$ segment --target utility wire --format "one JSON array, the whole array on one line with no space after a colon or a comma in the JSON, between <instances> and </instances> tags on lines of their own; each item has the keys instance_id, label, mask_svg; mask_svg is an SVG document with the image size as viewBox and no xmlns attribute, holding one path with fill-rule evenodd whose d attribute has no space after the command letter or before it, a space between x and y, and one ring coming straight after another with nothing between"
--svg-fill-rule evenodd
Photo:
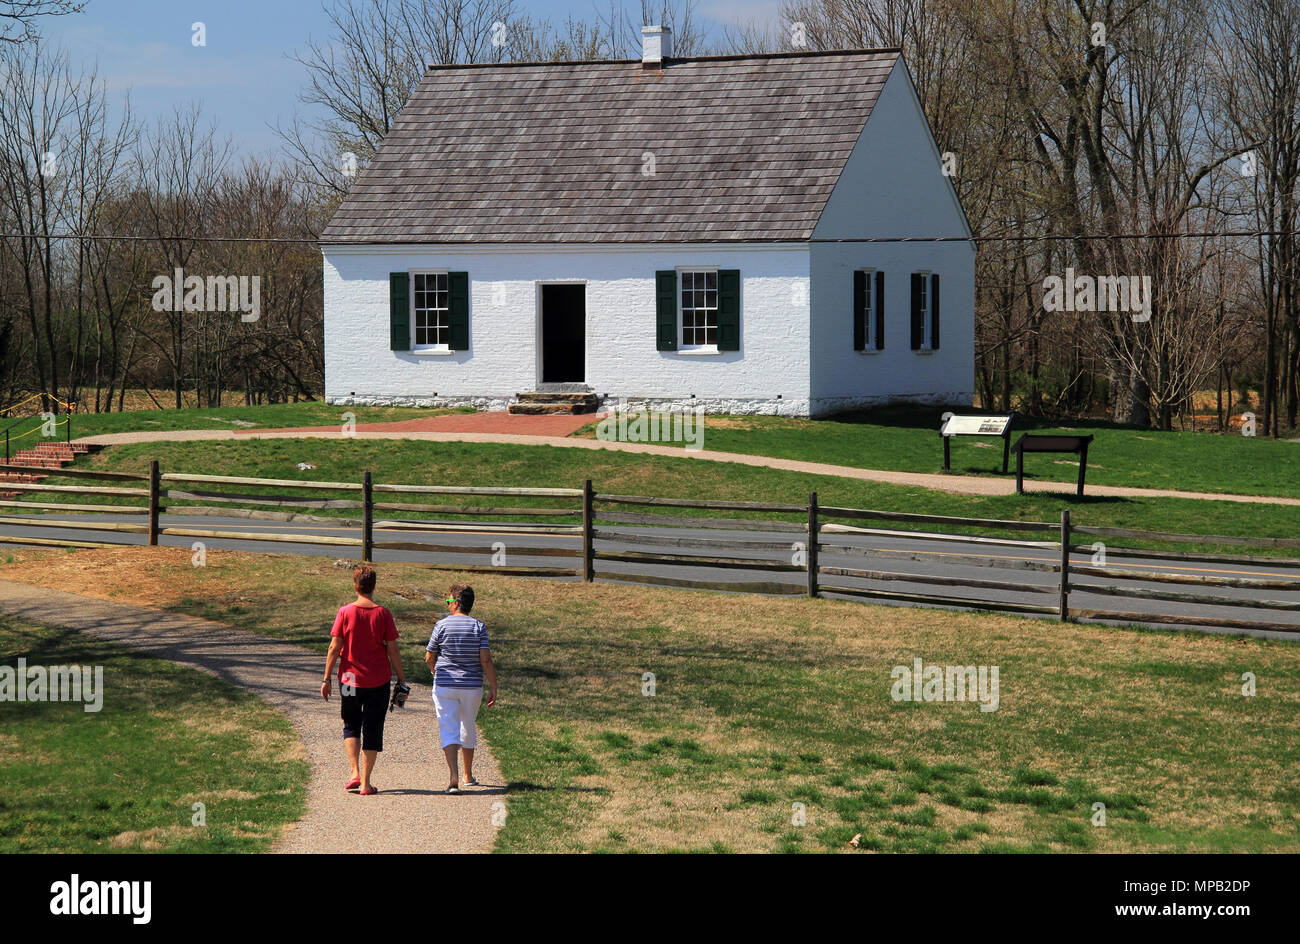
<instances>
[{"instance_id":1,"label":"utility wire","mask_svg":"<svg viewBox=\"0 0 1300 944\"><path fill-rule=\"evenodd\" d=\"M1266 230L1244 231L1231 230L1188 233L1159 234L1159 233L1003 235L908 237L855 237L839 238L813 237L805 240L791 239L765 239L729 240L724 242L782 242L839 243L935 243L958 242L1019 242L1097 240L1143 240L1172 239L1294 237L1300 236L1300 231ZM181 241L225 243L274 243L320 245L319 238L204 236L152 236L97 234L62 234L0 233L0 239L67 240L109 240L163 242ZM340 241L334 245L367 246L415 245L421 243L379 242L351 243ZM610 240L559 240L556 244L610 244ZM639 243L676 243L682 240L651 240L635 241ZM478 242L477 245L500 245L502 241L492 242ZM698 242L722 242L702 240Z\"/></svg>"}]
</instances>

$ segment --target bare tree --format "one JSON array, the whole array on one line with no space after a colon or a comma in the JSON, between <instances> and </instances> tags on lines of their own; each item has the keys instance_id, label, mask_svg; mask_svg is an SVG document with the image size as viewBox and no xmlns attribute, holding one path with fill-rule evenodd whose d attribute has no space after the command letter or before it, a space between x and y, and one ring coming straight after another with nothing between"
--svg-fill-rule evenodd
<instances>
[{"instance_id":1,"label":"bare tree","mask_svg":"<svg viewBox=\"0 0 1300 944\"><path fill-rule=\"evenodd\" d=\"M17 43L34 41L37 37L36 22L40 17L64 15L81 12L85 6L85 0L0 0L0 42Z\"/></svg>"}]
</instances>

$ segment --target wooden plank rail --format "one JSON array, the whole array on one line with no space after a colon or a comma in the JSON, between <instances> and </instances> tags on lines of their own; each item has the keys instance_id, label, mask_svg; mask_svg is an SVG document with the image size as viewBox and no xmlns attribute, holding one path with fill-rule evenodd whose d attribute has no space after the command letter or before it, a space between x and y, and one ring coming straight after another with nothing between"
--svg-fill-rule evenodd
<instances>
[{"instance_id":1,"label":"wooden plank rail","mask_svg":"<svg viewBox=\"0 0 1300 944\"><path fill-rule=\"evenodd\" d=\"M23 537L0 535L0 543L18 544L45 547L105 548L114 548L130 546L122 543L108 542L110 543L84 541Z\"/></svg>"},{"instance_id":2,"label":"wooden plank rail","mask_svg":"<svg viewBox=\"0 0 1300 944\"><path fill-rule=\"evenodd\" d=\"M709 509L710 510L741 510L780 513L807 514L807 505L798 504L742 501L684 499L602 494L598 493L593 496L594 502L635 505Z\"/></svg>"},{"instance_id":3,"label":"wooden plank rail","mask_svg":"<svg viewBox=\"0 0 1300 944\"><path fill-rule=\"evenodd\" d=\"M1074 533L1102 536L1157 540L1175 543L1191 543L1292 548L1300 548L1300 539L1286 538L1203 535L1139 530L1108 527L1094 527L1074 526Z\"/></svg>"},{"instance_id":4,"label":"wooden plank rail","mask_svg":"<svg viewBox=\"0 0 1300 944\"><path fill-rule=\"evenodd\" d=\"M818 550L841 555L871 557L886 555L922 562L927 561L984 568L989 567L1047 572L1059 572L1061 566L1053 561L1018 558L1007 559L968 555L951 555L938 552L869 548L821 543Z\"/></svg>"},{"instance_id":5,"label":"wooden plank rail","mask_svg":"<svg viewBox=\"0 0 1300 944\"><path fill-rule=\"evenodd\" d=\"M1247 564L1269 566L1281 568L1300 568L1300 558L1290 557L1266 557L1247 555L1238 555L1203 553L1194 552L1188 553L1106 545L1105 552L1107 557L1135 557L1186 562ZM1072 545L1071 551L1084 554L1095 553L1094 545Z\"/></svg>"},{"instance_id":6,"label":"wooden plank rail","mask_svg":"<svg viewBox=\"0 0 1300 944\"><path fill-rule=\"evenodd\" d=\"M609 571L599 574L603 578L618 581L694 589L778 595L803 595L806 591L801 581L799 585L770 582L734 582L697 580L638 574L632 574Z\"/></svg>"},{"instance_id":7,"label":"wooden plank rail","mask_svg":"<svg viewBox=\"0 0 1300 944\"><path fill-rule=\"evenodd\" d=\"M374 510L391 511L456 514L458 515L503 515L565 517L581 517L581 510L575 509L544 508L482 507L464 506L416 504L385 502L374 502Z\"/></svg>"},{"instance_id":8,"label":"wooden plank rail","mask_svg":"<svg viewBox=\"0 0 1300 944\"><path fill-rule=\"evenodd\" d=\"M742 549L793 552L792 542L786 541L747 540L742 538L731 539L675 537L671 536L638 534L633 531L614 531L603 529L596 529L593 534L595 539L625 542L643 545L726 550Z\"/></svg>"},{"instance_id":9,"label":"wooden plank rail","mask_svg":"<svg viewBox=\"0 0 1300 944\"><path fill-rule=\"evenodd\" d=\"M1053 523L993 519L967 518L849 508L819 505L819 513L831 517L840 517L922 523L938 525L954 525L995 529L1037 531L1056 531L1059 525Z\"/></svg>"},{"instance_id":10,"label":"wooden plank rail","mask_svg":"<svg viewBox=\"0 0 1300 944\"><path fill-rule=\"evenodd\" d=\"M786 522L746 519L679 517L665 515L622 513L598 511L595 516L598 520L616 523L639 524L668 527L692 527L722 530L752 530L797 533L806 533L806 525Z\"/></svg>"},{"instance_id":11,"label":"wooden plank rail","mask_svg":"<svg viewBox=\"0 0 1300 944\"><path fill-rule=\"evenodd\" d=\"M415 542L377 541L372 544L375 549L388 550L402 550L441 554L453 553L462 554L492 554L496 551L490 546L478 546L427 544ZM580 555L580 549L545 547L516 546L506 548L507 557L564 557L571 558Z\"/></svg>"},{"instance_id":12,"label":"wooden plank rail","mask_svg":"<svg viewBox=\"0 0 1300 944\"><path fill-rule=\"evenodd\" d=\"M830 567L822 566L819 573L834 576L841 576L884 581L893 581L1008 591L1047 594L1057 594L1059 588L1055 586L1040 586L1018 582L995 581L977 578L951 577L910 573Z\"/></svg>"},{"instance_id":13,"label":"wooden plank rail","mask_svg":"<svg viewBox=\"0 0 1300 944\"><path fill-rule=\"evenodd\" d=\"M1294 624L1209 617L1124 612L1104 610L1081 610L1077 609L1072 612L1075 619L1106 620L1127 623L1154 623L1217 627L1232 629L1259 630L1295 633L1300 633L1300 624Z\"/></svg>"},{"instance_id":14,"label":"wooden plank rail","mask_svg":"<svg viewBox=\"0 0 1300 944\"><path fill-rule=\"evenodd\" d=\"M334 482L307 480L266 479L262 478L189 474L183 473L164 473L159 478L164 481L177 482L238 485L281 488L293 488L317 490L352 491L359 491L363 488L361 482Z\"/></svg>"},{"instance_id":15,"label":"wooden plank rail","mask_svg":"<svg viewBox=\"0 0 1300 944\"><path fill-rule=\"evenodd\" d=\"M582 489L562 488L523 488L460 486L390 485L375 484L373 488L376 493L430 494L470 495L506 497L568 497L581 498L583 494Z\"/></svg>"},{"instance_id":16,"label":"wooden plank rail","mask_svg":"<svg viewBox=\"0 0 1300 944\"><path fill-rule=\"evenodd\" d=\"M110 481L148 481L148 474L97 471L72 468L53 468L42 466L34 466L0 463L0 473L33 474L49 476L61 476Z\"/></svg>"},{"instance_id":17,"label":"wooden plank rail","mask_svg":"<svg viewBox=\"0 0 1300 944\"><path fill-rule=\"evenodd\" d=\"M202 529L171 527L161 527L158 533L164 535L236 540L260 541L282 543L331 545L332 546L362 546L362 539L356 538L286 533L252 532L237 532Z\"/></svg>"},{"instance_id":18,"label":"wooden plank rail","mask_svg":"<svg viewBox=\"0 0 1300 944\"><path fill-rule=\"evenodd\" d=\"M822 584L822 591L874 599L923 603L941 606L950 606L988 610L998 610L1053 615L1058 614L1058 607L1041 605L962 598L827 585Z\"/></svg>"},{"instance_id":19,"label":"wooden plank rail","mask_svg":"<svg viewBox=\"0 0 1300 944\"><path fill-rule=\"evenodd\" d=\"M805 567L768 561L737 558L713 558L685 555L662 555L634 552L610 552L596 550L593 556L597 560L635 563L640 562L665 565L682 565L708 567L721 567L731 569L804 573Z\"/></svg>"},{"instance_id":20,"label":"wooden plank rail","mask_svg":"<svg viewBox=\"0 0 1300 944\"><path fill-rule=\"evenodd\" d=\"M409 531L436 533L476 532L493 534L582 536L583 528L579 526L549 525L535 525L527 523L454 522L405 520L383 520L375 522L375 527L380 530Z\"/></svg>"},{"instance_id":21,"label":"wooden plank rail","mask_svg":"<svg viewBox=\"0 0 1300 944\"><path fill-rule=\"evenodd\" d=\"M1088 576L1180 584L1230 587L1248 589L1267 589L1300 591L1300 579L1279 578L1275 579L1225 577L1160 573L1109 567L1071 565L1072 572Z\"/></svg>"},{"instance_id":22,"label":"wooden plank rail","mask_svg":"<svg viewBox=\"0 0 1300 944\"><path fill-rule=\"evenodd\" d=\"M61 529L114 531L130 533L148 533L148 525L114 522L96 522L64 521L54 520L47 517L35 518L18 518L5 516L0 519L0 524L20 527L57 528Z\"/></svg>"},{"instance_id":23,"label":"wooden plank rail","mask_svg":"<svg viewBox=\"0 0 1300 944\"><path fill-rule=\"evenodd\" d=\"M1053 541L1031 541L967 535L954 535L935 532L869 528L841 525L825 525L819 530L823 533L842 534L856 534L914 540L971 543L995 546L1043 549L1057 549L1060 543Z\"/></svg>"},{"instance_id":24,"label":"wooden plank rail","mask_svg":"<svg viewBox=\"0 0 1300 944\"><path fill-rule=\"evenodd\" d=\"M77 512L124 514L148 514L149 510L148 506L128 505L95 505L64 503L48 503L25 501L0 501L0 507ZM3 483L0 483L0 490L3 490Z\"/></svg>"},{"instance_id":25,"label":"wooden plank rail","mask_svg":"<svg viewBox=\"0 0 1300 944\"><path fill-rule=\"evenodd\" d=\"M0 486L0 490L45 493L63 493L68 494L125 497L141 497L148 498L150 494L149 489L122 488L87 486L69 486L8 482L2 482Z\"/></svg>"},{"instance_id":26,"label":"wooden plank rail","mask_svg":"<svg viewBox=\"0 0 1300 944\"><path fill-rule=\"evenodd\" d=\"M162 493L164 498L172 500L198 500L225 503L267 505L289 505L302 508L327 509L362 508L363 502L352 499L317 499L295 496L274 496L219 492L198 491L190 492L169 489Z\"/></svg>"},{"instance_id":27,"label":"wooden plank rail","mask_svg":"<svg viewBox=\"0 0 1300 944\"><path fill-rule=\"evenodd\" d=\"M1228 597L1210 594L1199 594L1142 588L1119 587L1115 586L1089 583L1081 583L1072 581L1070 585L1071 591L1095 593L1102 595L1239 607L1282 610L1300 612L1300 601L1295 602Z\"/></svg>"}]
</instances>

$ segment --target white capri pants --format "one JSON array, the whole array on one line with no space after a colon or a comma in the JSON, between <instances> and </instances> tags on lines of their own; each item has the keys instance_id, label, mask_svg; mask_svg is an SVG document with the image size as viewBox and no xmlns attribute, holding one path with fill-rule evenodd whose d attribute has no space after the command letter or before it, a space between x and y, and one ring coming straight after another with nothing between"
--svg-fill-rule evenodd
<instances>
[{"instance_id":1,"label":"white capri pants","mask_svg":"<svg viewBox=\"0 0 1300 944\"><path fill-rule=\"evenodd\" d=\"M442 748L454 745L472 749L476 747L476 719L483 693L481 688L465 688L434 686L433 698L439 725Z\"/></svg>"}]
</instances>

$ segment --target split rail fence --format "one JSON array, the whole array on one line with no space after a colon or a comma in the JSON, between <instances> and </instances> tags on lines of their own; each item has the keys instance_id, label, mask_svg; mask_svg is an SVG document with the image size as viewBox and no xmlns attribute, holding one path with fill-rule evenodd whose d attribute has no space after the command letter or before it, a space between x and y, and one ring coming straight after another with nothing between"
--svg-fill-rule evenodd
<instances>
[{"instance_id":1,"label":"split rail fence","mask_svg":"<svg viewBox=\"0 0 1300 944\"><path fill-rule=\"evenodd\" d=\"M0 500L0 525L40 534L0 534L0 543L64 547L112 547L131 542L53 537L60 529L141 536L155 546L163 536L351 548L364 561L383 551L475 558L498 553L498 547L465 542L469 533L511 539L510 557L545 561L544 565L428 563L434 569L548 577L603 579L694 589L810 596L833 595L886 602L1000 611L1075 619L1193 625L1300 633L1300 621L1283 621L1275 613L1300 613L1300 558L1170 551L1167 544L1300 549L1298 539L1199 535L1073 525L1067 509L1056 523L927 515L821 505L813 492L804 503L705 500L598 493L588 479L581 488L514 488L372 483L370 472L354 483L162 472L155 460L146 474L0 464L0 491L22 493L23 499ZM214 515L316 523L357 535L163 525L162 513L179 516ZM1122 609L1071 606L1072 593L1114 599ZM1166 548L1074 543L1081 538L1153 542ZM68 479L77 484L14 481L25 474ZM88 520L96 513L141 517L139 522ZM14 511L65 512L76 517L59 521L46 514L19 516ZM1237 573L1223 571L1202 564L1231 564ZM505 499L514 505L482 504L486 499ZM1222 613L1198 613L1201 608L1224 608ZM359 520L338 515L359 510ZM1092 555L1085 563L1071 553Z\"/></svg>"}]
</instances>

